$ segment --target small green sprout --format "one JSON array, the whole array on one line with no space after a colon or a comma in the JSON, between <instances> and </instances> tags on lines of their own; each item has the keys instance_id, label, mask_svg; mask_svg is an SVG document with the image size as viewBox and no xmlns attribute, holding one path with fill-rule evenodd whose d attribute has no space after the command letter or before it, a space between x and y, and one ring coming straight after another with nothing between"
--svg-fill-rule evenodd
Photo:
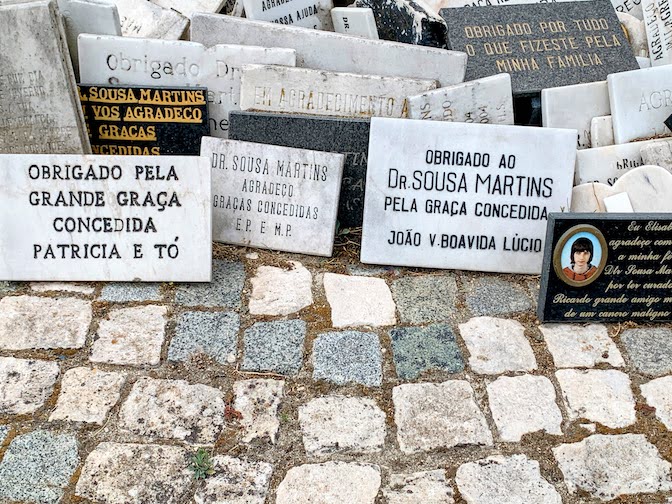
<instances>
[{"instance_id":1,"label":"small green sprout","mask_svg":"<svg viewBox=\"0 0 672 504\"><path fill-rule=\"evenodd\" d=\"M193 476L195 480L205 479L215 473L214 468L210 453L203 448L199 448L195 454L191 458L192 463L188 468L193 472Z\"/></svg>"}]
</instances>

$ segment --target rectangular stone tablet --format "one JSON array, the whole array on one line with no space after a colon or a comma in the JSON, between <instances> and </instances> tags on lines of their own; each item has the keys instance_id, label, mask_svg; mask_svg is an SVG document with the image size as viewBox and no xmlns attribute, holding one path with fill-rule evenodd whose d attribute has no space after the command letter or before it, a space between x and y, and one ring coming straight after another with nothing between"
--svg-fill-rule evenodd
<instances>
[{"instance_id":1,"label":"rectangular stone tablet","mask_svg":"<svg viewBox=\"0 0 672 504\"><path fill-rule=\"evenodd\" d=\"M211 237L210 172L207 160L199 157L38 155L0 155L0 175L4 182L0 187L0 248L3 252L0 258L0 279L18 281L147 281L202 282L211 280Z\"/></svg>"},{"instance_id":2,"label":"rectangular stone tablet","mask_svg":"<svg viewBox=\"0 0 672 504\"><path fill-rule=\"evenodd\" d=\"M408 100L409 108L409 118L416 119L487 124L514 124L513 100L511 86L511 78L509 74L499 74L426 92L419 95L409 96Z\"/></svg>"},{"instance_id":3,"label":"rectangular stone tablet","mask_svg":"<svg viewBox=\"0 0 672 504\"><path fill-rule=\"evenodd\" d=\"M623 144L629 142L648 139L658 136L669 136L670 134L664 123L666 119L672 112L672 66L668 65L649 68L609 75L607 79L615 144Z\"/></svg>"},{"instance_id":4,"label":"rectangular stone tablet","mask_svg":"<svg viewBox=\"0 0 672 504\"><path fill-rule=\"evenodd\" d=\"M341 227L362 227L370 123L368 119L317 117L305 115L276 114L256 112L231 112L230 139L319 151L340 153L345 156L344 167L339 203L338 220Z\"/></svg>"},{"instance_id":5,"label":"rectangular stone tablet","mask_svg":"<svg viewBox=\"0 0 672 504\"><path fill-rule=\"evenodd\" d=\"M91 152L83 116L79 104L73 71L62 25L53 0L4 5L0 5L0 30L3 34L0 55L0 153L84 153Z\"/></svg>"},{"instance_id":6,"label":"rectangular stone tablet","mask_svg":"<svg viewBox=\"0 0 672 504\"><path fill-rule=\"evenodd\" d=\"M362 74L439 80L441 86L463 82L467 57L466 53L400 43L367 39L318 30L311 30L238 18L231 16L202 14L198 13L193 16L191 24L191 40L210 47L219 44L236 44L291 48L296 50L298 67L317 69L335 72L348 72Z\"/></svg>"},{"instance_id":7,"label":"rectangular stone tablet","mask_svg":"<svg viewBox=\"0 0 672 504\"><path fill-rule=\"evenodd\" d=\"M645 141L587 149L577 151L575 175L575 181L576 185L592 182L598 182L613 185L617 179L628 171L644 164L639 150L653 142Z\"/></svg>"},{"instance_id":8,"label":"rectangular stone tablet","mask_svg":"<svg viewBox=\"0 0 672 504\"><path fill-rule=\"evenodd\" d=\"M329 72L318 70L265 65L244 65L241 80L241 110L250 110L271 112L298 113L322 116L353 117L366 118L374 116L402 118L408 115L407 96L417 94L437 87L436 81L404 78Z\"/></svg>"},{"instance_id":9,"label":"rectangular stone tablet","mask_svg":"<svg viewBox=\"0 0 672 504\"><path fill-rule=\"evenodd\" d=\"M569 209L574 168L576 130L372 118L371 125L361 255L363 263L516 273L540 273L547 216L549 212Z\"/></svg>"},{"instance_id":10,"label":"rectangular stone tablet","mask_svg":"<svg viewBox=\"0 0 672 504\"><path fill-rule=\"evenodd\" d=\"M449 48L468 53L468 61L465 81L505 72L511 74L514 94L534 94L548 88L605 80L608 74L640 68L613 8L609 2L599 0L586 2L538 3L526 5L508 5L474 8L468 7L440 10L448 26Z\"/></svg>"},{"instance_id":11,"label":"rectangular stone tablet","mask_svg":"<svg viewBox=\"0 0 672 504\"><path fill-rule=\"evenodd\" d=\"M344 156L339 154L204 137L201 146L201 155L209 160L212 172L213 239L219 242L321 256L332 256L339 191L343 168Z\"/></svg>"},{"instance_id":12,"label":"rectangular stone tablet","mask_svg":"<svg viewBox=\"0 0 672 504\"><path fill-rule=\"evenodd\" d=\"M544 127L577 129L578 133L577 142L577 149L591 148L591 121L594 117L610 115L610 106L607 85L606 81L601 81L546 89L541 91L542 117L542 123Z\"/></svg>"},{"instance_id":13,"label":"rectangular stone tablet","mask_svg":"<svg viewBox=\"0 0 672 504\"><path fill-rule=\"evenodd\" d=\"M79 85L80 97L89 132L93 154L118 155L199 155L201 138L209 134L206 94L205 88L187 88L99 86L91 86Z\"/></svg>"},{"instance_id":14,"label":"rectangular stone tablet","mask_svg":"<svg viewBox=\"0 0 672 504\"><path fill-rule=\"evenodd\" d=\"M584 323L599 321L655 323L672 320L672 242L669 238L672 231L671 214L587 213L583 214L550 214L549 219L537 316L543 322ZM587 250L591 255L588 263L576 253Z\"/></svg>"}]
</instances>

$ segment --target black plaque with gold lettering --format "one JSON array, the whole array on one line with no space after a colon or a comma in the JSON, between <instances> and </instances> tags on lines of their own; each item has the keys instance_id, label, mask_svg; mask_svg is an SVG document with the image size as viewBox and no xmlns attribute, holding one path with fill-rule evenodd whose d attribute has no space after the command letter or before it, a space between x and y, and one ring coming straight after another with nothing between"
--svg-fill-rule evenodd
<instances>
[{"instance_id":1,"label":"black plaque with gold lettering","mask_svg":"<svg viewBox=\"0 0 672 504\"><path fill-rule=\"evenodd\" d=\"M79 92L93 153L107 155L199 155L201 136L209 136L209 126L207 113L207 90L203 88L159 88L135 86L107 86L79 85Z\"/></svg>"},{"instance_id":2,"label":"black plaque with gold lettering","mask_svg":"<svg viewBox=\"0 0 672 504\"><path fill-rule=\"evenodd\" d=\"M468 57L465 81L502 73L511 73L513 93L517 95L535 94L546 88L606 80L607 74L640 69L610 0L590 1L452 8L439 11L448 25L449 49L467 52Z\"/></svg>"},{"instance_id":3,"label":"black plaque with gold lettering","mask_svg":"<svg viewBox=\"0 0 672 504\"><path fill-rule=\"evenodd\" d=\"M537 317L545 322L635 321L640 322L659 322L672 320L672 214L593 214L573 214L551 213L549 217Z\"/></svg>"}]
</instances>

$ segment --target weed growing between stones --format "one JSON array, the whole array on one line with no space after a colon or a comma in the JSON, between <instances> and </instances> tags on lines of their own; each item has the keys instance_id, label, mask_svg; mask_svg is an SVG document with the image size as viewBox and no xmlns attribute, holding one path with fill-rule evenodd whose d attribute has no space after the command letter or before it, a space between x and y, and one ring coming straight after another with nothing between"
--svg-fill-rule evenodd
<instances>
[{"instance_id":1,"label":"weed growing between stones","mask_svg":"<svg viewBox=\"0 0 672 504\"><path fill-rule=\"evenodd\" d=\"M210 453L203 448L199 448L191 458L192 463L188 468L193 472L193 476L195 480L205 479L214 474L214 467Z\"/></svg>"}]
</instances>

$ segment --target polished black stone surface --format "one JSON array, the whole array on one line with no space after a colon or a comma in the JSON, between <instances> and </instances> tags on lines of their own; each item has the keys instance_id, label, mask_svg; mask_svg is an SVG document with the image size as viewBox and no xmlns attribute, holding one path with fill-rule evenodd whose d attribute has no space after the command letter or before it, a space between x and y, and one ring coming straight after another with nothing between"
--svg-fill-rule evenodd
<instances>
[{"instance_id":1,"label":"polished black stone surface","mask_svg":"<svg viewBox=\"0 0 672 504\"><path fill-rule=\"evenodd\" d=\"M142 86L107 86L79 85L79 92L93 153L111 155L199 155L201 136L209 136L209 127L206 98L207 92L205 88L157 88Z\"/></svg>"},{"instance_id":2,"label":"polished black stone surface","mask_svg":"<svg viewBox=\"0 0 672 504\"><path fill-rule=\"evenodd\" d=\"M538 307L538 318L544 322L571 322L582 323L598 321L621 322L629 321L652 323L672 320L672 215L634 213L612 214L571 214L553 213L549 217ZM574 271L584 269L568 263L574 246L574 258L580 261L582 252L586 253L585 240L579 244L578 239L587 239L593 242L590 263L594 268L593 273L578 273Z\"/></svg>"}]
</instances>

